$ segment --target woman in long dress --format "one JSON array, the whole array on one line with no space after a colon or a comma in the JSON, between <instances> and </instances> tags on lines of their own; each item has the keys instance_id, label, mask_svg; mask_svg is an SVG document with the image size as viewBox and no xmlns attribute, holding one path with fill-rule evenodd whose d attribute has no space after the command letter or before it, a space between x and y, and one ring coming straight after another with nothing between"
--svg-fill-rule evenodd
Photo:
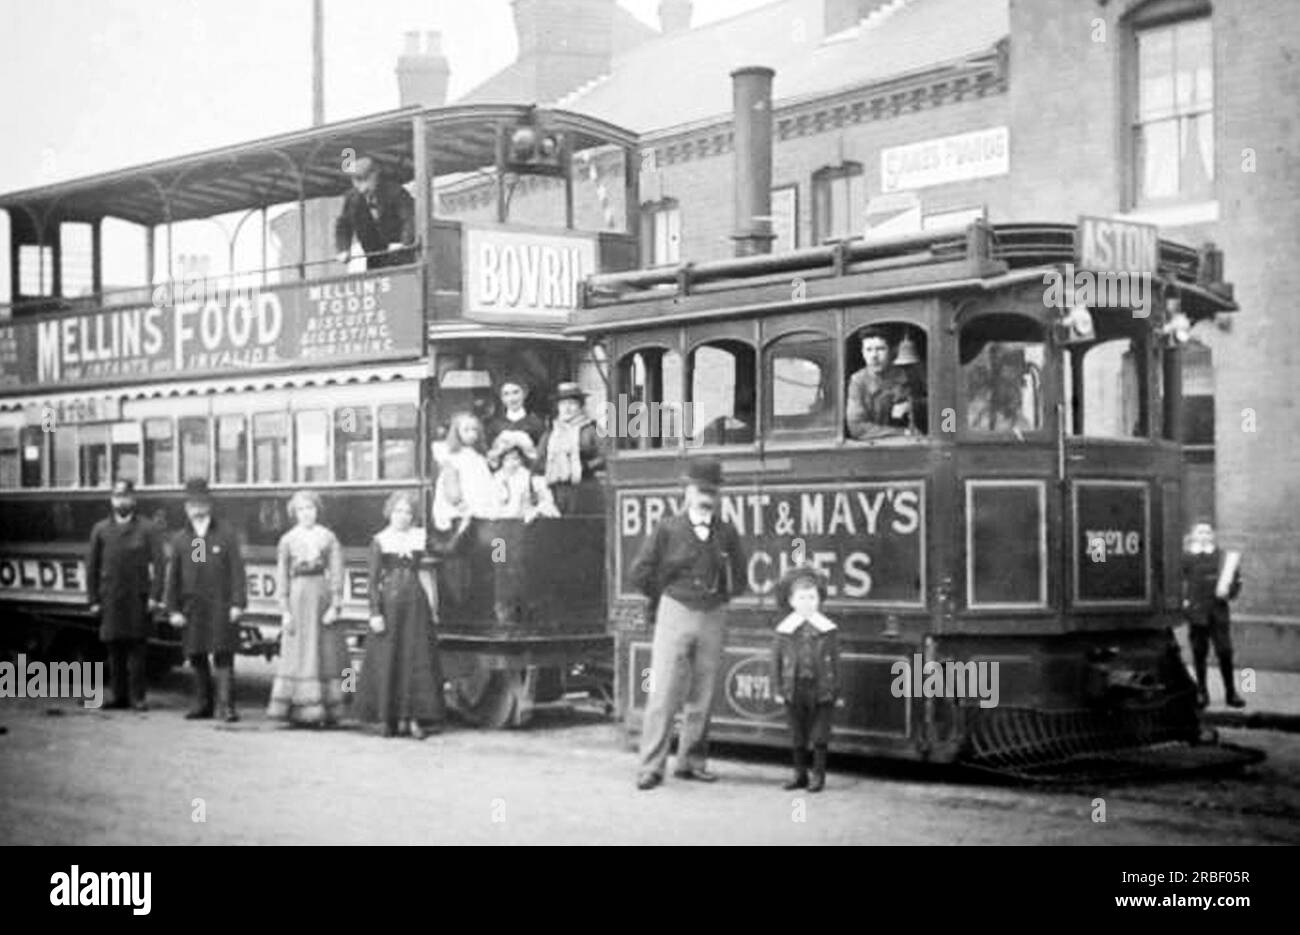
<instances>
[{"instance_id":1,"label":"woman in long dress","mask_svg":"<svg viewBox=\"0 0 1300 935\"><path fill-rule=\"evenodd\" d=\"M282 621L281 649L267 713L269 718L300 724L332 726L336 723L343 703L342 674L349 661L343 629L336 625L343 596L343 562L341 546L333 533L318 522L321 503L315 492L300 490L292 496L288 507L297 524L282 536L277 547L277 593L281 599Z\"/></svg>"},{"instance_id":2,"label":"woman in long dress","mask_svg":"<svg viewBox=\"0 0 1300 935\"><path fill-rule=\"evenodd\" d=\"M382 736L389 737L408 732L416 739L424 738L427 726L439 727L445 715L441 670L438 660L429 597L420 581L419 570L425 547L425 530L412 526L417 506L412 494L400 490L387 500L384 512L389 524L372 538L369 557L370 627L356 700L356 716L363 722L380 724Z\"/></svg>"}]
</instances>

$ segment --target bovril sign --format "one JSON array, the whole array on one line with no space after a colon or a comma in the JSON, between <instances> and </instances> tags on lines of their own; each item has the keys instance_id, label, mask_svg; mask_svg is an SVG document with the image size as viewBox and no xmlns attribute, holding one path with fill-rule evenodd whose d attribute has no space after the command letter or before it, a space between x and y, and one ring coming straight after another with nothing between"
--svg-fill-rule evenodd
<instances>
[{"instance_id":1,"label":"bovril sign","mask_svg":"<svg viewBox=\"0 0 1300 935\"><path fill-rule=\"evenodd\" d=\"M472 315L500 318L566 320L570 312L577 307L579 282L596 271L596 241L594 237L572 234L544 234L520 230L466 226L464 236L466 311Z\"/></svg>"}]
</instances>

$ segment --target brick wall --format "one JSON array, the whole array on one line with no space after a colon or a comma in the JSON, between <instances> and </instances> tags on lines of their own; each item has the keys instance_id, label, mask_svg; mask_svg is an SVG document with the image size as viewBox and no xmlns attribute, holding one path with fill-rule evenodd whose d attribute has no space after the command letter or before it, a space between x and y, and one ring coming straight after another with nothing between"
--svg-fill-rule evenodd
<instances>
[{"instance_id":1,"label":"brick wall","mask_svg":"<svg viewBox=\"0 0 1300 935\"><path fill-rule=\"evenodd\" d=\"M952 104L774 142L773 187L798 184L799 247L812 244L812 174L819 169L849 161L862 163L868 198L881 193L880 149L1007 124L1009 102L1003 93ZM718 155L658 165L641 173L641 195L646 202L672 197L679 201L682 219L682 258L698 261L734 256L731 235L734 228L732 193L735 154L729 151ZM929 213L986 204L993 220L1009 220L1011 181L1009 176L930 187L920 192L923 211Z\"/></svg>"},{"instance_id":2,"label":"brick wall","mask_svg":"<svg viewBox=\"0 0 1300 935\"><path fill-rule=\"evenodd\" d=\"M1300 275L1295 253L1300 244L1300 162L1300 117L1293 103L1300 98L1300 24L1292 0L1217 0L1213 15L1217 216L1189 223L1171 216L1161 224L1162 236L1195 244L1211 238L1225 251L1226 278L1234 284L1241 309L1226 332L1209 324L1197 327L1198 336L1213 349L1216 385L1216 515L1224 540L1247 549L1246 584L1238 609L1243 615L1271 615L1300 621L1300 416L1295 386L1300 374L1300 330L1291 321ZM1122 16L1137 4L1113 2L1104 6L1072 0L1011 0L1011 212L1021 218L1070 219L1080 213L1116 214L1124 210L1120 137L1126 110L1121 80ZM1257 432L1243 431L1243 410L1254 410ZM1256 171L1243 171L1243 150L1254 151ZM1105 25L1104 39L1098 41L1097 20Z\"/></svg>"}]
</instances>

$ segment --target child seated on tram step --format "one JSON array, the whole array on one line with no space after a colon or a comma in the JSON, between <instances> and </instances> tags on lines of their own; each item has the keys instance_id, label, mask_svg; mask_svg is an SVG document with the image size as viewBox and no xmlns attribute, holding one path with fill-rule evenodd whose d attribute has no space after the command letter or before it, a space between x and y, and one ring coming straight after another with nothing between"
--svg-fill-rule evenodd
<instances>
[{"instance_id":1,"label":"child seated on tram step","mask_svg":"<svg viewBox=\"0 0 1300 935\"><path fill-rule=\"evenodd\" d=\"M557 518L560 514L545 478L532 472L537 456L536 448L528 434L520 430L504 430L497 436L487 458L494 471L493 476L497 491L498 507L497 517L501 519L520 519L529 524L539 516Z\"/></svg>"},{"instance_id":2,"label":"child seated on tram step","mask_svg":"<svg viewBox=\"0 0 1300 935\"><path fill-rule=\"evenodd\" d=\"M839 658L838 627L819 610L827 591L826 577L812 566L798 565L786 572L779 581L776 590L777 605L791 610L774 629L773 666L777 703L785 705L791 729L794 776L782 787L787 790L807 788L810 793L824 789L827 754L833 713L839 699ZM808 769L810 746L812 751L812 775L810 780Z\"/></svg>"}]
</instances>

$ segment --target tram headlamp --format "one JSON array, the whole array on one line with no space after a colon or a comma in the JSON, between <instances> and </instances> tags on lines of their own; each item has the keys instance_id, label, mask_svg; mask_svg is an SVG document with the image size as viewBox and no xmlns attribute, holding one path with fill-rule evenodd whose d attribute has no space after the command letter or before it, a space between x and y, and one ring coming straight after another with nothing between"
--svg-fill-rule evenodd
<instances>
[{"instance_id":1,"label":"tram headlamp","mask_svg":"<svg viewBox=\"0 0 1300 935\"><path fill-rule=\"evenodd\" d=\"M510 136L506 156L506 168L513 172L540 174L563 174L561 138L559 134L547 131L530 121L516 127Z\"/></svg>"}]
</instances>

